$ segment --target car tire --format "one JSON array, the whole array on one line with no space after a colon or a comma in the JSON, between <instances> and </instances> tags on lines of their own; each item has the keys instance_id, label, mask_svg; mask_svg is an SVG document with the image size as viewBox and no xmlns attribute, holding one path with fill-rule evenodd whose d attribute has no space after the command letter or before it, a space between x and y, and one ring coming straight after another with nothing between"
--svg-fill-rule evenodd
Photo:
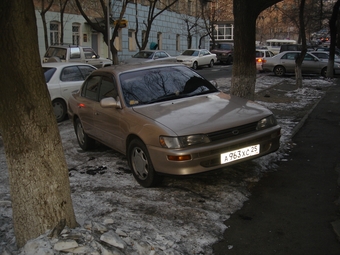
<instances>
[{"instance_id":1,"label":"car tire","mask_svg":"<svg viewBox=\"0 0 340 255\"><path fill-rule=\"evenodd\" d=\"M229 55L227 59L226 64L230 65L231 63L232 65L233 60L232 56Z\"/></svg>"},{"instance_id":2,"label":"car tire","mask_svg":"<svg viewBox=\"0 0 340 255\"><path fill-rule=\"evenodd\" d=\"M273 71L274 71L274 73L275 75L280 77L284 75L286 71L284 67L282 66L276 66Z\"/></svg>"},{"instance_id":3,"label":"car tire","mask_svg":"<svg viewBox=\"0 0 340 255\"><path fill-rule=\"evenodd\" d=\"M195 70L199 69L198 68L198 63L195 61L193 64L192 68Z\"/></svg>"},{"instance_id":4,"label":"car tire","mask_svg":"<svg viewBox=\"0 0 340 255\"><path fill-rule=\"evenodd\" d=\"M210 68L214 66L214 60L211 60L208 66L209 68L210 66Z\"/></svg>"},{"instance_id":5,"label":"car tire","mask_svg":"<svg viewBox=\"0 0 340 255\"><path fill-rule=\"evenodd\" d=\"M78 118L75 120L74 127L77 139L79 145L84 151L92 149L95 147L95 140L91 138L85 133L81 122L79 118Z\"/></svg>"},{"instance_id":6,"label":"car tire","mask_svg":"<svg viewBox=\"0 0 340 255\"><path fill-rule=\"evenodd\" d=\"M321 75L324 77L327 77L327 67L324 67L321 71Z\"/></svg>"},{"instance_id":7,"label":"car tire","mask_svg":"<svg viewBox=\"0 0 340 255\"><path fill-rule=\"evenodd\" d=\"M133 139L130 143L128 147L128 162L131 169L134 177L138 183L142 186L146 188L156 186L160 181L160 176L156 172L153 167L149 154L145 145L142 141L138 139Z\"/></svg>"},{"instance_id":8,"label":"car tire","mask_svg":"<svg viewBox=\"0 0 340 255\"><path fill-rule=\"evenodd\" d=\"M56 99L52 101L52 104L55 116L56 116L57 122L60 122L64 120L66 116L67 112L67 107L65 102L61 99Z\"/></svg>"}]
</instances>

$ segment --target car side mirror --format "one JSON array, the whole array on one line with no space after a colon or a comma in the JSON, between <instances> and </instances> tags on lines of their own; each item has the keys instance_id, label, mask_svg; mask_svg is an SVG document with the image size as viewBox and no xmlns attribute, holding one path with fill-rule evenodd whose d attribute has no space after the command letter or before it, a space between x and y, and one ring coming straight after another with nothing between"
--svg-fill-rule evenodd
<instances>
[{"instance_id":1,"label":"car side mirror","mask_svg":"<svg viewBox=\"0 0 340 255\"><path fill-rule=\"evenodd\" d=\"M121 104L119 100L117 100L112 97L106 97L108 98L103 98L100 102L101 107L106 108L114 108L119 109L121 108Z\"/></svg>"}]
</instances>

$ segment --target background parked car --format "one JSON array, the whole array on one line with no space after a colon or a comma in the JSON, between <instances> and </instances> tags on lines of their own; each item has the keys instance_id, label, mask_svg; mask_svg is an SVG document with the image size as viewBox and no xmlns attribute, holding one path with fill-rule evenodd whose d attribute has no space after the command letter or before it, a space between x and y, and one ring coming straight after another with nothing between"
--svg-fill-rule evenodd
<instances>
[{"instance_id":1,"label":"background parked car","mask_svg":"<svg viewBox=\"0 0 340 255\"><path fill-rule=\"evenodd\" d=\"M262 65L266 60L266 58L269 58L274 56L274 53L266 49L257 49L256 52L256 67L258 71L263 71L263 69Z\"/></svg>"},{"instance_id":2,"label":"background parked car","mask_svg":"<svg viewBox=\"0 0 340 255\"><path fill-rule=\"evenodd\" d=\"M52 63L43 63L42 67L47 85L51 98L54 111L58 122L59 122L65 119L67 112L67 102L72 92L79 89L83 82L90 73L96 69L94 66L86 64L78 63L59 63L56 62Z\"/></svg>"},{"instance_id":3,"label":"background parked car","mask_svg":"<svg viewBox=\"0 0 340 255\"><path fill-rule=\"evenodd\" d=\"M109 59L102 58L90 47L66 44L54 45L49 47L45 54L43 59L43 63L52 62L79 62L83 63L90 64L98 68L112 65L112 61Z\"/></svg>"},{"instance_id":4,"label":"background parked car","mask_svg":"<svg viewBox=\"0 0 340 255\"><path fill-rule=\"evenodd\" d=\"M72 94L69 100L69 115L74 124L76 134L80 147L85 150L92 148L96 140L127 156L127 160L135 178L140 185L147 187L157 185L159 181L159 174L189 175L208 171L268 154L279 148L280 130L272 113L262 106L248 100L225 94L193 70L181 64L170 64L154 65L146 64L142 66L130 65L119 65L96 70L87 78L79 92Z\"/></svg>"},{"instance_id":5,"label":"background parked car","mask_svg":"<svg viewBox=\"0 0 340 255\"><path fill-rule=\"evenodd\" d=\"M324 51L329 52L330 50L330 48L328 47L319 47L314 50L316 51ZM339 56L340 56L340 49L336 48L335 49L335 54Z\"/></svg>"},{"instance_id":6,"label":"background parked car","mask_svg":"<svg viewBox=\"0 0 340 255\"><path fill-rule=\"evenodd\" d=\"M210 51L211 53L216 54L217 60L218 62L227 64L231 64L233 61L233 55L234 47L233 43L218 43L215 45L213 45L211 50Z\"/></svg>"},{"instance_id":7,"label":"background parked car","mask_svg":"<svg viewBox=\"0 0 340 255\"><path fill-rule=\"evenodd\" d=\"M214 54L209 51L205 49L189 49L184 51L181 55L177 56L177 62L185 65L194 69L196 69L201 66L207 65L208 67L212 67L217 60L216 54Z\"/></svg>"},{"instance_id":8,"label":"background parked car","mask_svg":"<svg viewBox=\"0 0 340 255\"><path fill-rule=\"evenodd\" d=\"M171 62L176 62L176 57L172 57L170 54L165 51L161 50L142 50L137 53L130 58L124 60L124 63L133 63L150 62L157 61L157 62L161 61L163 62L165 61L170 63Z\"/></svg>"},{"instance_id":9,"label":"background parked car","mask_svg":"<svg viewBox=\"0 0 340 255\"><path fill-rule=\"evenodd\" d=\"M295 65L296 67L295 61L297 57L302 52L298 51L287 51L278 54L271 58L266 59L266 61L263 65L263 70L267 71L274 72L274 74L278 76L282 76L288 73L295 73ZM327 67L328 63L319 59L311 53L307 52L305 56L304 60L302 64L302 74L319 74L326 77ZM334 64L334 73L340 73L340 64Z\"/></svg>"},{"instance_id":10,"label":"background parked car","mask_svg":"<svg viewBox=\"0 0 340 255\"><path fill-rule=\"evenodd\" d=\"M311 51L310 53L314 55L319 58L319 59L323 61L328 62L329 58L329 52L327 51ZM334 62L336 63L340 63L340 58L336 53L334 56Z\"/></svg>"}]
</instances>

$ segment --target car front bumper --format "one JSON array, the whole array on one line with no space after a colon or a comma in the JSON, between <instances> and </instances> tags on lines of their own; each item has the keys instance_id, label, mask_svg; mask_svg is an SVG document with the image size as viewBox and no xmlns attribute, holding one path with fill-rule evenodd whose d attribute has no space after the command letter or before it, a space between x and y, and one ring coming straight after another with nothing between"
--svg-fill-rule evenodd
<instances>
[{"instance_id":1,"label":"car front bumper","mask_svg":"<svg viewBox=\"0 0 340 255\"><path fill-rule=\"evenodd\" d=\"M275 126L262 131L261 131L231 140L227 139L224 141L218 141L191 148L190 147L182 149L169 149L158 147L148 146L149 153L154 167L155 171L159 173L175 175L187 175L200 173L220 168L266 155L277 150L280 145L281 128L279 126ZM224 164L221 164L221 154L227 152L256 144L260 144L260 153L254 156L247 157ZM167 155L176 156L191 155L191 160L181 161L169 161Z\"/></svg>"}]
</instances>

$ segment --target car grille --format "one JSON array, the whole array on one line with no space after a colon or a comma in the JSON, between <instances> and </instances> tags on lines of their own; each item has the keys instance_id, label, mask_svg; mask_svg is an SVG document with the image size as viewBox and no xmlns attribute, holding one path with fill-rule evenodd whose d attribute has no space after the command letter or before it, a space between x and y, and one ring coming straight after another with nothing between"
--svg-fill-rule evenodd
<instances>
[{"instance_id":1,"label":"car grille","mask_svg":"<svg viewBox=\"0 0 340 255\"><path fill-rule=\"evenodd\" d=\"M256 131L257 123L258 122L253 122L255 123L252 123L244 125L231 128L214 132L210 133L207 134L211 141L216 141L224 139L231 137L233 137L251 132Z\"/></svg>"}]
</instances>

